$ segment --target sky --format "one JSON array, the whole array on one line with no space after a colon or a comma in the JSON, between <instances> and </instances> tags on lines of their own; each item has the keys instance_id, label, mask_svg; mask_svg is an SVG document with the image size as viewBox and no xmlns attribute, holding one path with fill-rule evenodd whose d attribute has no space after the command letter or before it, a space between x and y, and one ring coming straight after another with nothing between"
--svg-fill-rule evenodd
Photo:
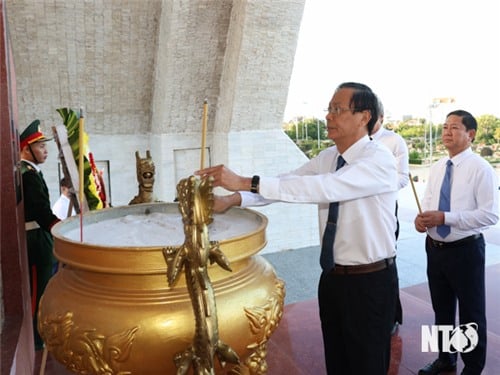
<instances>
[{"instance_id":1,"label":"sky","mask_svg":"<svg viewBox=\"0 0 500 375\"><path fill-rule=\"evenodd\" d=\"M484 114L491 114L500 118L500 0L421 0L417 1L401 0L356 0L344 1L322 0L306 0L299 36L285 112L284 121L288 121L297 116L312 116L324 118L326 108L335 88L342 82L354 81L366 84L381 98L385 108L386 119L398 120L407 115L429 119L435 123L442 122L447 113L456 109L467 110L477 117ZM431 105L434 98L453 98L455 102L451 104L443 103L432 109Z\"/></svg>"}]
</instances>

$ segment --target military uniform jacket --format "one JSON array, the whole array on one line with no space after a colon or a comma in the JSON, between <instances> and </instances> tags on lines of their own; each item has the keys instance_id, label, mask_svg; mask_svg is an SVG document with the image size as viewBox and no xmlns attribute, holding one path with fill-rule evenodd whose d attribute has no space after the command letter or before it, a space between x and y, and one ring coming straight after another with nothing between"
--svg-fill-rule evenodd
<instances>
[{"instance_id":1,"label":"military uniform jacket","mask_svg":"<svg viewBox=\"0 0 500 375\"><path fill-rule=\"evenodd\" d=\"M25 161L21 161L21 167L23 191L25 222L35 222L41 227L37 229L28 230L26 234L28 251L28 256L30 265L45 266L52 265L55 261L53 254L53 240L49 229L60 220L52 213L48 189L43 177L32 165Z\"/></svg>"}]
</instances>

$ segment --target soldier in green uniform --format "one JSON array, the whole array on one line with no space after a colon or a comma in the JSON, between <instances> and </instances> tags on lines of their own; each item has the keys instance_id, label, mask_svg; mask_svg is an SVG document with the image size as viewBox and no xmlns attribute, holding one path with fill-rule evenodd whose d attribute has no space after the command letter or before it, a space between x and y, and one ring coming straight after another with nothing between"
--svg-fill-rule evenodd
<instances>
[{"instance_id":1,"label":"soldier in green uniform","mask_svg":"<svg viewBox=\"0 0 500 375\"><path fill-rule=\"evenodd\" d=\"M35 350L43 350L43 341L38 333L37 324L38 304L47 284L55 269L57 262L53 254L53 239L49 229L60 220L52 213L48 189L39 166L47 159L48 153L46 142L50 140L40 130L40 120L35 120L23 131L20 137L20 151L26 235L30 277L30 286L35 342Z\"/></svg>"}]
</instances>

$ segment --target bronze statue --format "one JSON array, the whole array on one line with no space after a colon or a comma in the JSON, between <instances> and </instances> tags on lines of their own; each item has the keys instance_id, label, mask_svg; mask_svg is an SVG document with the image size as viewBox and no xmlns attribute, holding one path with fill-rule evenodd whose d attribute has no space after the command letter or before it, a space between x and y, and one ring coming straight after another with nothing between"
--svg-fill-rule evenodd
<instances>
[{"instance_id":1,"label":"bronze statue","mask_svg":"<svg viewBox=\"0 0 500 375\"><path fill-rule=\"evenodd\" d=\"M155 201L153 192L153 188L155 176L155 166L150 154L150 150L146 150L146 158L141 158L137 150L135 154L136 158L136 165L138 185L139 192L129 203L129 205L143 203L150 203Z\"/></svg>"},{"instance_id":2,"label":"bronze statue","mask_svg":"<svg viewBox=\"0 0 500 375\"><path fill-rule=\"evenodd\" d=\"M217 241L209 241L208 226L213 220L212 214L213 202L213 178L200 179L191 176L180 181L177 186L177 190L185 237L184 245L177 247L168 247L163 250L167 265L167 278L170 286L174 285L184 268L187 287L190 296L195 317L195 336L190 347L183 352L176 355L174 359L177 369L177 375L183 375L187 373L192 365L194 375L205 375L214 374L214 356L216 355L222 367L228 362L236 364L240 363L238 355L233 349L220 340L214 291L208 273L208 266L214 262L226 270L231 271L228 259L220 249Z\"/></svg>"}]
</instances>

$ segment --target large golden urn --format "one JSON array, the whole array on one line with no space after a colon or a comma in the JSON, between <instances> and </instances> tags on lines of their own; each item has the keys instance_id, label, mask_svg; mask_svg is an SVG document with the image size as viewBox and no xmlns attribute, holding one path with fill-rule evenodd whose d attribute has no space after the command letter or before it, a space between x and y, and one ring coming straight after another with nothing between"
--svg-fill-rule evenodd
<instances>
[{"instance_id":1,"label":"large golden urn","mask_svg":"<svg viewBox=\"0 0 500 375\"><path fill-rule=\"evenodd\" d=\"M148 217L163 214L170 218L166 226L177 222L177 231L182 232L182 224L177 203L148 203L94 211L58 223L53 229L56 256L62 265L47 287L40 304L39 315L39 329L48 349L55 358L73 372L81 374L175 374L178 370L173 359L191 345L195 332L192 303L183 276L171 287L167 282L167 268L164 252L164 247L182 245L175 238L167 238L165 245L140 246L119 242L122 236L127 243L128 230L110 228L102 225L110 244L96 244L88 229L110 220L143 216ZM215 373L246 374L265 374L267 370L266 359L268 339L276 328L282 316L284 297L284 284L276 275L272 266L262 257L256 254L266 245L265 232L267 219L259 213L248 209L233 208L226 213L214 216L214 221L209 226L210 240L219 241L220 248L229 260L232 273L214 264L207 268L215 293L220 339L237 353L241 364L222 367L216 362ZM131 230L136 230L134 219L129 219Z\"/></svg>"}]
</instances>

